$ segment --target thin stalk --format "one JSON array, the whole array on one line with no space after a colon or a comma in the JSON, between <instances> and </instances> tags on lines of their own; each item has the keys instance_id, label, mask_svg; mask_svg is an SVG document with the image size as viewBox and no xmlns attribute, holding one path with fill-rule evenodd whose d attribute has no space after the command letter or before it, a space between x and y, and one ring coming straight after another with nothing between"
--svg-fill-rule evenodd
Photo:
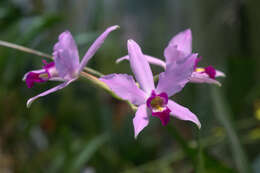
<instances>
[{"instance_id":1,"label":"thin stalk","mask_svg":"<svg viewBox=\"0 0 260 173\"><path fill-rule=\"evenodd\" d=\"M201 142L201 135L199 130L198 135L197 143L198 145L198 152L197 157L196 172L199 173L205 173L207 172L205 168L205 161L203 149L203 146Z\"/></svg>"},{"instance_id":2,"label":"thin stalk","mask_svg":"<svg viewBox=\"0 0 260 173\"><path fill-rule=\"evenodd\" d=\"M230 148L233 154L233 156L234 160L239 172L242 173L251 173L252 171L246 155L242 145L240 141L239 135L237 134L230 118L230 117L232 113L228 106L226 101L221 92L222 91L215 87L211 89L211 94L213 99L215 113L216 117L223 126L225 130L229 140L230 144Z\"/></svg>"},{"instance_id":3,"label":"thin stalk","mask_svg":"<svg viewBox=\"0 0 260 173\"><path fill-rule=\"evenodd\" d=\"M154 78L154 82L157 82L159 79L159 74L156 75L152 78Z\"/></svg>"},{"instance_id":4,"label":"thin stalk","mask_svg":"<svg viewBox=\"0 0 260 173\"><path fill-rule=\"evenodd\" d=\"M101 77L105 75L101 73L100 72L88 67L85 67L84 70L85 72L89 73L98 77Z\"/></svg>"},{"instance_id":5,"label":"thin stalk","mask_svg":"<svg viewBox=\"0 0 260 173\"><path fill-rule=\"evenodd\" d=\"M28 53L36 55L42 57L44 57L52 59L52 56L48 54L43 53L39 51L32 49L19 45L12 43L0 40L0 46L8 47L11 48L15 49Z\"/></svg>"}]
</instances>

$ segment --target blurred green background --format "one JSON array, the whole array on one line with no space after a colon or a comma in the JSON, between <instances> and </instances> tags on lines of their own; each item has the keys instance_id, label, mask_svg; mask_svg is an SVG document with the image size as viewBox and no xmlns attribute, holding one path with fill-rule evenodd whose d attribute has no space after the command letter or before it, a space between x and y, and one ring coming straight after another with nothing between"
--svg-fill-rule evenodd
<instances>
[{"instance_id":1,"label":"blurred green background","mask_svg":"<svg viewBox=\"0 0 260 173\"><path fill-rule=\"evenodd\" d=\"M60 33L67 29L71 31L79 47L80 54L83 55L93 41L107 27L115 24L120 25L121 29L111 33L102 47L88 65L93 68L105 74L114 73L131 73L128 62L124 62L118 65L114 63L117 58L127 54L126 45L127 39L132 38L140 44L144 53L163 58L163 51L171 37L177 33L187 28L191 28L193 33L193 51L199 53L203 58L199 65L211 65L226 73L227 78L221 79L222 87L205 84L189 84L179 93L173 97L179 103L188 107L197 114L202 124L200 131L191 123L172 119L166 127L162 127L158 119L152 117L149 126L135 140L132 123L134 113L126 103L114 99L104 91L96 87L85 79L78 80L65 89L42 98L33 103L30 109L25 108L27 99L58 84L54 82L49 82L37 85L29 90L21 79L27 71L40 68L42 64L42 58L37 56L0 46L0 173L20 172L25 173L51 173L62 172L69 173L73 172L90 173L152 173L156 172L167 173L175 172L180 173L260 173L260 167L260 70L260 50L259 46L260 34L260 14L259 10L260 2L256 0L159 0L131 0L126 1L110 0L0 0L0 39L22 45L51 54L52 48ZM154 74L160 73L162 69L152 66Z\"/></svg>"}]
</instances>

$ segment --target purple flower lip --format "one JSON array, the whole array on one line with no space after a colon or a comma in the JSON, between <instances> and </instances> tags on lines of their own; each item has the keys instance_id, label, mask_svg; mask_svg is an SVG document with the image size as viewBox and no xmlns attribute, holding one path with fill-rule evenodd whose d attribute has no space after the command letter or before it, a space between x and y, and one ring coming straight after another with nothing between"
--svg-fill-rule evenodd
<instances>
[{"instance_id":1,"label":"purple flower lip","mask_svg":"<svg viewBox=\"0 0 260 173\"><path fill-rule=\"evenodd\" d=\"M152 112L152 116L158 117L160 119L163 126L166 126L170 120L170 114L171 110L167 107L165 107L165 109L163 111L159 112Z\"/></svg>"},{"instance_id":2,"label":"purple flower lip","mask_svg":"<svg viewBox=\"0 0 260 173\"><path fill-rule=\"evenodd\" d=\"M168 102L168 96L167 94L163 92L157 95L154 90L153 90L150 97L147 99L146 103L148 108L152 111L152 115L159 118L160 119L163 126L167 125L170 119L170 110L167 106Z\"/></svg>"},{"instance_id":3,"label":"purple flower lip","mask_svg":"<svg viewBox=\"0 0 260 173\"><path fill-rule=\"evenodd\" d=\"M206 73L211 79L215 79L216 75L216 71L215 68L211 67L213 66L208 66L204 68L197 67L197 66L199 62L200 60L201 62L202 57L198 57L198 59L197 57L195 61L194 70L195 72Z\"/></svg>"},{"instance_id":4,"label":"purple flower lip","mask_svg":"<svg viewBox=\"0 0 260 173\"><path fill-rule=\"evenodd\" d=\"M26 77L25 81L27 85L28 88L32 88L35 82L36 83L40 83L44 82L48 80L48 77L46 80L40 76L43 76L43 74L47 74L45 72L41 73L29 72L27 76Z\"/></svg>"},{"instance_id":5,"label":"purple flower lip","mask_svg":"<svg viewBox=\"0 0 260 173\"><path fill-rule=\"evenodd\" d=\"M204 68L199 67L195 69L195 73L196 72L203 74L203 73L207 74L209 78L214 79L216 78L216 72L215 68L211 67L213 66L209 66Z\"/></svg>"},{"instance_id":6,"label":"purple flower lip","mask_svg":"<svg viewBox=\"0 0 260 173\"><path fill-rule=\"evenodd\" d=\"M47 81L53 76L55 76L55 74L54 70L51 69L55 69L55 64L54 62L48 63L44 60L43 61L44 65L42 70L29 72L26 76L25 78L25 82L26 82L28 88L32 88L34 85L34 83L42 83Z\"/></svg>"},{"instance_id":7,"label":"purple flower lip","mask_svg":"<svg viewBox=\"0 0 260 173\"><path fill-rule=\"evenodd\" d=\"M44 65L43 68L47 70L50 68L55 67L55 63L53 62L47 63L46 60L43 60Z\"/></svg>"},{"instance_id":8,"label":"purple flower lip","mask_svg":"<svg viewBox=\"0 0 260 173\"><path fill-rule=\"evenodd\" d=\"M209 66L204 68L205 69L205 73L208 74L208 75L210 78L215 79L216 75L216 71L215 68L211 67L213 66Z\"/></svg>"}]
</instances>

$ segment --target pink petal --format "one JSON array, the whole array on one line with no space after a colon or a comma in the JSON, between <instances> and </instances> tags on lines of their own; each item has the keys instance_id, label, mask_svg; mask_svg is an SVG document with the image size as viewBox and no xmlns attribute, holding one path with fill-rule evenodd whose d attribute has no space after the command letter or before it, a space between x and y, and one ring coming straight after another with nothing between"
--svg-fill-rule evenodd
<instances>
[{"instance_id":1,"label":"pink petal","mask_svg":"<svg viewBox=\"0 0 260 173\"><path fill-rule=\"evenodd\" d=\"M144 104L138 107L137 111L133 120L133 124L134 128L135 137L136 139L138 135L149 123L149 119L146 105Z\"/></svg>"},{"instance_id":2,"label":"pink petal","mask_svg":"<svg viewBox=\"0 0 260 173\"><path fill-rule=\"evenodd\" d=\"M55 65L60 77L65 78L63 79L69 80L74 76L76 72L79 67L79 58L77 46L70 32L68 31L66 31L59 35L59 41L55 44L53 53Z\"/></svg>"},{"instance_id":3,"label":"pink petal","mask_svg":"<svg viewBox=\"0 0 260 173\"><path fill-rule=\"evenodd\" d=\"M136 80L137 80L140 85L140 86L147 94L151 94L152 90L155 88L153 79L153 75L150 67L139 46L136 42L132 40L128 40L128 50L130 65L132 70L135 75Z\"/></svg>"},{"instance_id":4,"label":"pink petal","mask_svg":"<svg viewBox=\"0 0 260 173\"><path fill-rule=\"evenodd\" d=\"M79 67L78 72L82 71L83 69L91 58L93 57L96 52L101 46L104 42L107 37L110 33L111 32L119 28L119 26L117 25L113 26L112 26L106 29L105 32L102 33L95 41L90 47L85 54L80 64L80 69Z\"/></svg>"},{"instance_id":5,"label":"pink petal","mask_svg":"<svg viewBox=\"0 0 260 173\"><path fill-rule=\"evenodd\" d=\"M181 90L186 84L189 80L194 69L195 59L196 61L197 54L191 54L191 55L180 61L178 61L175 63L167 64L166 71L160 74L159 77L158 86L157 84L156 92L159 93L166 92L168 95L170 97Z\"/></svg>"},{"instance_id":6,"label":"pink petal","mask_svg":"<svg viewBox=\"0 0 260 173\"><path fill-rule=\"evenodd\" d=\"M147 55L144 54L145 57L150 64L152 64L160 66L165 69L166 67L166 66L165 62L161 60L158 58L157 58ZM129 60L129 56L127 54L126 56L119 58L116 60L116 63L120 63L120 62L125 60Z\"/></svg>"},{"instance_id":7,"label":"pink petal","mask_svg":"<svg viewBox=\"0 0 260 173\"><path fill-rule=\"evenodd\" d=\"M132 76L125 74L111 74L109 75L103 76L100 80L108 85L110 89L114 92L120 97L131 102L133 104L137 105L144 104L146 99L146 95L142 90L138 88Z\"/></svg>"},{"instance_id":8,"label":"pink petal","mask_svg":"<svg viewBox=\"0 0 260 173\"><path fill-rule=\"evenodd\" d=\"M169 64L180 60L186 57L187 55L187 54L179 50L178 49L177 45L169 44L164 51L164 55L166 62L166 64Z\"/></svg>"},{"instance_id":9,"label":"pink petal","mask_svg":"<svg viewBox=\"0 0 260 173\"><path fill-rule=\"evenodd\" d=\"M200 128L201 128L201 124L196 115L191 112L188 108L182 106L171 100L169 100L168 105L167 105L170 110L171 110L170 114L175 117L181 120L190 121L194 123Z\"/></svg>"},{"instance_id":10,"label":"pink petal","mask_svg":"<svg viewBox=\"0 0 260 173\"><path fill-rule=\"evenodd\" d=\"M197 72L193 72L190 79L190 82L195 83L204 83L215 84L219 86L221 86L221 83L216 80L211 78L205 73Z\"/></svg>"},{"instance_id":11,"label":"pink petal","mask_svg":"<svg viewBox=\"0 0 260 173\"><path fill-rule=\"evenodd\" d=\"M56 87L50 89L38 95L31 98L27 101L27 107L29 108L33 101L34 101L40 97L42 97L54 92L58 91L58 90L62 89L68 85L76 79L69 81L68 81L56 86Z\"/></svg>"},{"instance_id":12,"label":"pink petal","mask_svg":"<svg viewBox=\"0 0 260 173\"><path fill-rule=\"evenodd\" d=\"M177 35L173 37L169 43L169 45L167 46L174 45L172 46L177 46L177 50L178 50L184 53L184 56L186 56L192 53L192 33L190 29L187 29L183 31L178 33Z\"/></svg>"}]
</instances>

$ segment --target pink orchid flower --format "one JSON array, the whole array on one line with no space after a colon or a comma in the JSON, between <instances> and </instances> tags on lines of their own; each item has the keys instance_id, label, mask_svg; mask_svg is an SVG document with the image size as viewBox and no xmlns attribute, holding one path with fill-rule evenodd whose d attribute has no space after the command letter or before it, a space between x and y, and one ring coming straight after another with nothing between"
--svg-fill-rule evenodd
<instances>
[{"instance_id":1,"label":"pink orchid flower","mask_svg":"<svg viewBox=\"0 0 260 173\"><path fill-rule=\"evenodd\" d=\"M134 129L135 133L135 137L148 125L149 121L149 116L151 115L160 119L163 126L167 125L170 119L170 115L182 120L186 120L191 121L196 124L200 129L201 125L195 114L194 114L186 108L180 105L169 99L169 97L182 90L182 89L189 80L194 68L195 60L198 54L192 54L181 60L167 64L166 72L162 72L159 76L158 86L155 88L152 71L147 60L143 54L138 44L132 40L128 40L128 49L130 65L136 79L140 86L140 89L135 82L132 76L125 74L112 74L101 77L100 80L107 84L110 89L123 99L127 100L133 104L138 106L137 111L133 120Z\"/></svg>"},{"instance_id":2,"label":"pink orchid flower","mask_svg":"<svg viewBox=\"0 0 260 173\"><path fill-rule=\"evenodd\" d=\"M163 61L157 58L147 55L145 55L149 63L161 66L165 69L166 68L168 63L176 62L177 61L185 58L192 53L192 33L190 29L186 29L186 30L179 33L171 39L168 45L165 49L164 51L164 55L166 60L166 62ZM197 83L212 83L221 86L220 82L219 82L214 78L219 77L225 77L224 73L210 66L204 68L202 67L197 67L197 63L199 62L201 58L197 58L194 68L194 70L190 79L190 82ZM126 56L119 58L116 62L118 63L124 60L128 60L130 56Z\"/></svg>"},{"instance_id":3,"label":"pink orchid flower","mask_svg":"<svg viewBox=\"0 0 260 173\"><path fill-rule=\"evenodd\" d=\"M78 51L77 46L70 32L66 31L60 34L58 42L54 46L53 52L53 56L54 62L49 63L49 64L44 61L43 69L31 71L25 74L23 78L29 88L33 87L34 83L40 83L48 81L62 81L63 83L40 94L34 97L30 98L27 102L27 108L31 105L33 101L39 98L62 89L78 78L80 73L99 48L100 48L106 38L109 34L111 32L120 27L116 25L117 26L112 26L106 29L95 41L90 47L84 56L81 62L79 62L79 55Z\"/></svg>"}]
</instances>

